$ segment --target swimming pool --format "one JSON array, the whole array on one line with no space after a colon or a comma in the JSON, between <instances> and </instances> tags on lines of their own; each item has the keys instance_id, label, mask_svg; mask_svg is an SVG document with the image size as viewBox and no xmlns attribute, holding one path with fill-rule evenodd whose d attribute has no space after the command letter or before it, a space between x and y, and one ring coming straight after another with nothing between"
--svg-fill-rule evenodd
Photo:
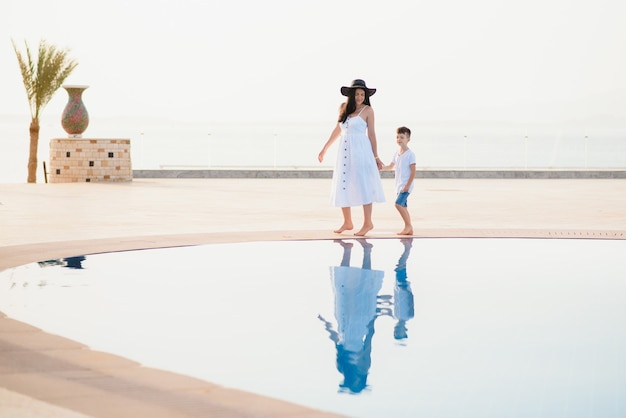
<instances>
[{"instance_id":1,"label":"swimming pool","mask_svg":"<svg viewBox=\"0 0 626 418\"><path fill-rule=\"evenodd\" d=\"M349 239L341 241L292 241L219 244L90 255L30 264L0 272L0 310L9 316L104 351L115 353L147 365L201 378L216 383L355 417L436 417L623 416L626 412L626 262L626 241L610 240L462 239Z\"/></svg>"}]
</instances>

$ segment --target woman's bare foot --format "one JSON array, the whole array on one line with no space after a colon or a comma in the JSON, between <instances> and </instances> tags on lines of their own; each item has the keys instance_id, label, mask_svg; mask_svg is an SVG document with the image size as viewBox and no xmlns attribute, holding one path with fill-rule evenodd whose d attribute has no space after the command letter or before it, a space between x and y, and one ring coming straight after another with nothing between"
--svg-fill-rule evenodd
<instances>
[{"instance_id":1,"label":"woman's bare foot","mask_svg":"<svg viewBox=\"0 0 626 418\"><path fill-rule=\"evenodd\" d=\"M365 236L368 232L374 228L373 224L369 224L367 225L363 225L361 229L353 235L358 236Z\"/></svg>"},{"instance_id":2,"label":"woman's bare foot","mask_svg":"<svg viewBox=\"0 0 626 418\"><path fill-rule=\"evenodd\" d=\"M364 238L357 238L357 240L364 249L371 249L373 246L374 245L370 243Z\"/></svg>"},{"instance_id":3,"label":"woman's bare foot","mask_svg":"<svg viewBox=\"0 0 626 418\"><path fill-rule=\"evenodd\" d=\"M346 242L340 239L335 239L334 242L339 244L344 248L352 248L354 243Z\"/></svg>"},{"instance_id":4,"label":"woman's bare foot","mask_svg":"<svg viewBox=\"0 0 626 418\"><path fill-rule=\"evenodd\" d=\"M341 233L344 231L348 230L352 230L353 229L353 225L352 224L348 224L344 223L340 228L333 231L335 233Z\"/></svg>"},{"instance_id":5,"label":"woman's bare foot","mask_svg":"<svg viewBox=\"0 0 626 418\"><path fill-rule=\"evenodd\" d=\"M413 228L411 227L406 227L401 231L396 234L398 235L413 235Z\"/></svg>"}]
</instances>

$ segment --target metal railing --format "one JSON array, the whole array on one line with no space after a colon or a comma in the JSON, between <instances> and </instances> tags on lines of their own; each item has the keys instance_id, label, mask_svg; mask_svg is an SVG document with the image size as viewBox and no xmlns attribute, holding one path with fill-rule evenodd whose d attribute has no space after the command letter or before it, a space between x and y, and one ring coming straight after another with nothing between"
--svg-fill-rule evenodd
<instances>
[{"instance_id":1,"label":"metal railing","mask_svg":"<svg viewBox=\"0 0 626 418\"><path fill-rule=\"evenodd\" d=\"M564 135L482 135L478 134L425 136L414 134L409 146L416 152L418 169L586 169L626 169L626 136L610 134L597 136L575 133ZM206 138L182 137L169 141L151 141L147 135L139 135L139 144L132 146L133 169L167 169L171 168L204 169L222 168L325 169L334 167L336 150L331 148L322 164L318 163L317 156L323 144L323 135L319 141L276 133L235 139L212 134L205 134ZM388 162L397 148L395 141L382 142L379 138L379 154L384 162Z\"/></svg>"}]
</instances>

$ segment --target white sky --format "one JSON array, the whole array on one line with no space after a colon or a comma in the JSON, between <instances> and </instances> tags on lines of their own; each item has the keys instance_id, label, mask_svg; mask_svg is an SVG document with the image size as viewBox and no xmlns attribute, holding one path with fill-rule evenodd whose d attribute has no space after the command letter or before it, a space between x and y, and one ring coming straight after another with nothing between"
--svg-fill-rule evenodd
<instances>
[{"instance_id":1,"label":"white sky","mask_svg":"<svg viewBox=\"0 0 626 418\"><path fill-rule=\"evenodd\" d=\"M215 123L238 121L292 123L311 121L334 121L338 105L343 99L338 89L358 77L379 90L372 100L378 120L457 121L499 121L519 123L605 123L626 128L626 1L622 0L389 0L241 1L173 0L138 1L128 0L2 0L0 7L0 114L28 114L28 107L11 39L22 48L26 39L34 50L42 38L60 47L68 47L80 64L66 83L90 85L83 97L90 116L154 117ZM61 89L43 113L60 115L68 97Z\"/></svg>"}]
</instances>

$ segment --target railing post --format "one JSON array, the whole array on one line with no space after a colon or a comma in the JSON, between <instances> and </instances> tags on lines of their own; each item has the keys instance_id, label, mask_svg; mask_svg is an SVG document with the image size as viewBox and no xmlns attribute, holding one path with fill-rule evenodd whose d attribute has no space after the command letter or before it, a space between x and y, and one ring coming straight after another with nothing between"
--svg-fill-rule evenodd
<instances>
[{"instance_id":1,"label":"railing post","mask_svg":"<svg viewBox=\"0 0 626 418\"><path fill-rule=\"evenodd\" d=\"M464 169L467 169L467 135L464 135L464 144L463 161L463 165Z\"/></svg>"},{"instance_id":2,"label":"railing post","mask_svg":"<svg viewBox=\"0 0 626 418\"><path fill-rule=\"evenodd\" d=\"M208 165L208 169L211 169L212 162L211 159L211 134L210 132L206 135L208 135L207 146L207 153Z\"/></svg>"},{"instance_id":3,"label":"railing post","mask_svg":"<svg viewBox=\"0 0 626 418\"><path fill-rule=\"evenodd\" d=\"M529 169L528 168L528 137L527 134L524 138L525 146L524 155L525 165L525 170Z\"/></svg>"},{"instance_id":4,"label":"railing post","mask_svg":"<svg viewBox=\"0 0 626 418\"><path fill-rule=\"evenodd\" d=\"M141 169L145 169L144 149L144 132L140 132L140 161Z\"/></svg>"},{"instance_id":5,"label":"railing post","mask_svg":"<svg viewBox=\"0 0 626 418\"><path fill-rule=\"evenodd\" d=\"M273 166L275 170L277 168L277 164L278 144L278 135L275 131L273 135L274 142L273 147L274 145L273 162Z\"/></svg>"}]
</instances>

